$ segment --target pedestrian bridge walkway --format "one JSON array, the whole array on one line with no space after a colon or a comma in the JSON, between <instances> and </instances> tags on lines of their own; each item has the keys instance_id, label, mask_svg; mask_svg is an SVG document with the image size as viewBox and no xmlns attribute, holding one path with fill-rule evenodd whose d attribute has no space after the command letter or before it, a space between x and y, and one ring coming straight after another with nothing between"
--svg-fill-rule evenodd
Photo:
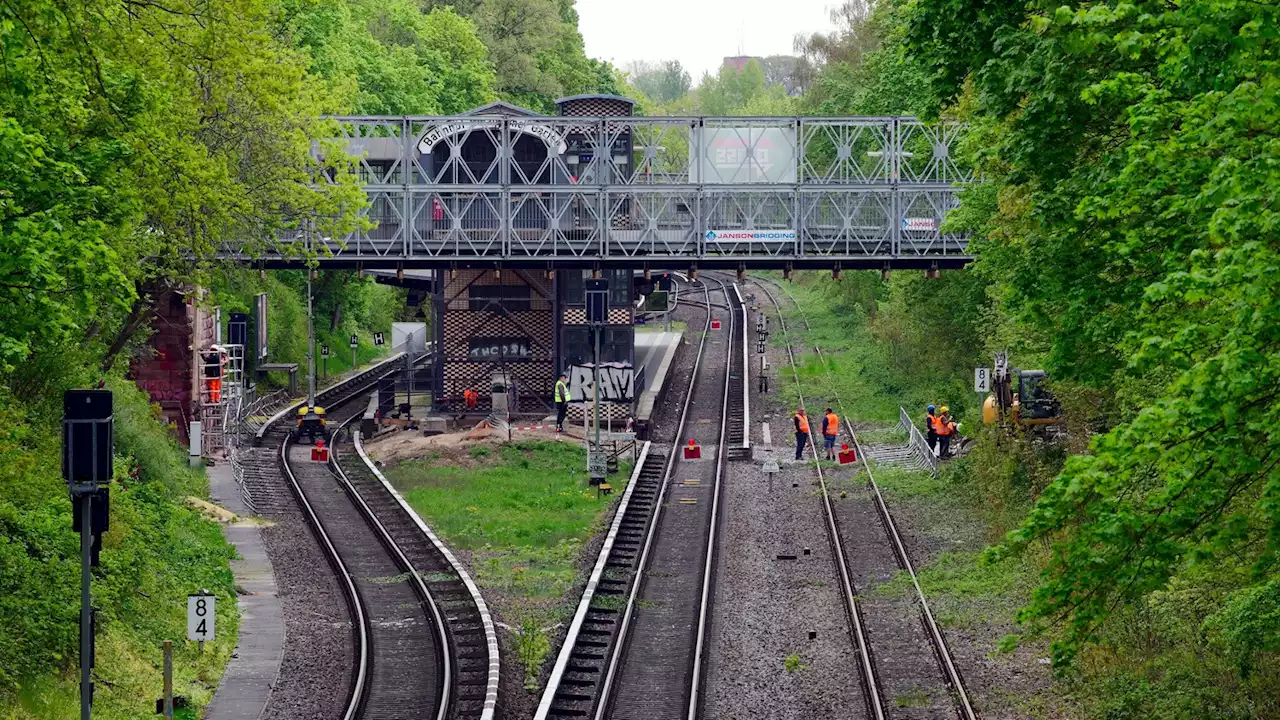
<instances>
[{"instance_id":1,"label":"pedestrian bridge walkway","mask_svg":"<svg viewBox=\"0 0 1280 720\"><path fill-rule=\"evenodd\" d=\"M627 267L780 268L784 267L907 268L957 267L969 261L967 236L943 231L943 220L958 205L957 192L974 177L953 155L964 126L955 123L927 124L908 117L807 118L675 117L575 117L480 113L455 117L333 117L336 145L352 156L370 205L364 212L374 227L341 237L328 237L315 221L265 247L231 242L220 249L220 257L277 266L297 264L303 256L317 256L320 264L337 267L398 268L498 265L513 267Z\"/></svg>"}]
</instances>

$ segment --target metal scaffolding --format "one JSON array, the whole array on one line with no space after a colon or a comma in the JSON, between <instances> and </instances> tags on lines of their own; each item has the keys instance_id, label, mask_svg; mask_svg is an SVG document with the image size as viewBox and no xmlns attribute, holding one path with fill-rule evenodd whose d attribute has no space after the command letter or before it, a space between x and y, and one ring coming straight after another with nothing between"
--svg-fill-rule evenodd
<instances>
[{"instance_id":1,"label":"metal scaffolding","mask_svg":"<svg viewBox=\"0 0 1280 720\"><path fill-rule=\"evenodd\" d=\"M477 262L516 266L699 265L705 267L776 267L814 265L856 267L953 267L969 260L967 236L942 232L944 216L958 205L957 191L975 177L952 152L965 127L957 123L926 124L910 117L807 118L619 117L606 118L472 115L456 117L333 117L370 201L364 213L375 226L341 238L288 236L265 248L231 242L221 249L223 258L287 265L302 246L331 266L438 267Z\"/></svg>"}]
</instances>

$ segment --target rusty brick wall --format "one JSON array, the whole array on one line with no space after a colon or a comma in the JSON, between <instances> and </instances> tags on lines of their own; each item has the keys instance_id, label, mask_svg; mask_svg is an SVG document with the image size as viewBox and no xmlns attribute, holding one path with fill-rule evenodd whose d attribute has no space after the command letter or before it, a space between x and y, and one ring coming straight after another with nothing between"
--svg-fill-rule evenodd
<instances>
[{"instance_id":1,"label":"rusty brick wall","mask_svg":"<svg viewBox=\"0 0 1280 720\"><path fill-rule=\"evenodd\" d=\"M136 384L150 396L152 402L160 406L167 421L176 426L177 437L184 445L189 441L187 423L194 419L197 398L193 397L194 356L192 346L195 340L195 311L188 297L176 291L171 291L156 298L153 305L151 322L153 333L144 352L135 357L131 365L131 372Z\"/></svg>"}]
</instances>

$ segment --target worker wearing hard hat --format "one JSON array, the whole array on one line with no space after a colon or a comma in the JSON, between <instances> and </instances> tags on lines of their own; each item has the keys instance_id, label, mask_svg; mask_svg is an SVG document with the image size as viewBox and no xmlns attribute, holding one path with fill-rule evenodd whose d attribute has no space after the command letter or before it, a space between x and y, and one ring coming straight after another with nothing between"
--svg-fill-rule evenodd
<instances>
[{"instance_id":1,"label":"worker wearing hard hat","mask_svg":"<svg viewBox=\"0 0 1280 720\"><path fill-rule=\"evenodd\" d=\"M936 456L937 452L938 436L936 432L935 424L937 420L937 415L935 405L928 405L925 419L926 435L927 444L931 452Z\"/></svg>"},{"instance_id":2,"label":"worker wearing hard hat","mask_svg":"<svg viewBox=\"0 0 1280 720\"><path fill-rule=\"evenodd\" d=\"M945 459L949 457L950 444L952 437L956 432L957 424L951 419L948 406L942 406L939 410L939 415L935 422L935 431L938 437L939 449L938 457Z\"/></svg>"}]
</instances>

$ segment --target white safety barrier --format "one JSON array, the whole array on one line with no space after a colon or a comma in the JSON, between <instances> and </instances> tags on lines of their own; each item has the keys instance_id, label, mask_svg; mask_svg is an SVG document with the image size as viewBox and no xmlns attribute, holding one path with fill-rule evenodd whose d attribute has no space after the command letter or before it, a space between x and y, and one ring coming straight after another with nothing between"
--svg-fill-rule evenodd
<instances>
[{"instance_id":1,"label":"white safety barrier","mask_svg":"<svg viewBox=\"0 0 1280 720\"><path fill-rule=\"evenodd\" d=\"M922 469L926 469L936 476L938 472L938 459L928 445L925 437L919 432L906 410L900 406L900 418L897 428L909 433L908 445L916 465Z\"/></svg>"}]
</instances>

